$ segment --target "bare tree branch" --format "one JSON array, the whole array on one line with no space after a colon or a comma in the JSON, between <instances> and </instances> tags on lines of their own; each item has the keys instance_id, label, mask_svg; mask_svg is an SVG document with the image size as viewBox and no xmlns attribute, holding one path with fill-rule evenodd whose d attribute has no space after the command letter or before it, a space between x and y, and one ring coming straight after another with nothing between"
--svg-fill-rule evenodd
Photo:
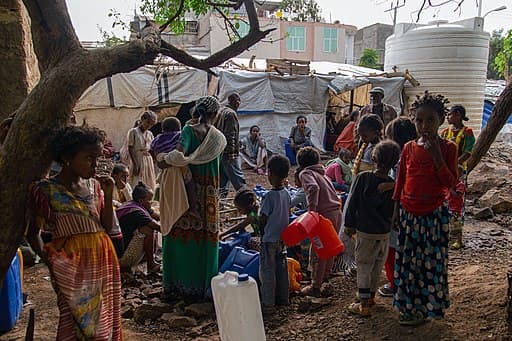
<instances>
[{"instance_id":1,"label":"bare tree branch","mask_svg":"<svg viewBox=\"0 0 512 341\"><path fill-rule=\"evenodd\" d=\"M223 49L202 60L196 58L184 51L162 40L160 52L164 55L168 56L181 63L199 69L211 72L210 68L217 66L226 61L237 56L262 39L271 32L275 30L274 28L263 31L261 31L255 6L252 0L244 0L243 2L245 6L250 25L249 33L244 37Z\"/></svg>"},{"instance_id":2,"label":"bare tree branch","mask_svg":"<svg viewBox=\"0 0 512 341\"><path fill-rule=\"evenodd\" d=\"M181 0L180 3L180 4L176 12L167 22L160 26L159 31L162 32L175 20L182 14L184 6L185 0Z\"/></svg>"},{"instance_id":3,"label":"bare tree branch","mask_svg":"<svg viewBox=\"0 0 512 341\"><path fill-rule=\"evenodd\" d=\"M65 0L22 0L28 11L32 23L31 27L34 49L38 58L41 73L62 60L62 58L73 51L81 49L81 45L71 22Z\"/></svg>"},{"instance_id":4,"label":"bare tree branch","mask_svg":"<svg viewBox=\"0 0 512 341\"><path fill-rule=\"evenodd\" d=\"M225 25L229 25L234 34L240 39L241 37L238 31L235 27L231 21L222 10L220 10L217 6L213 6L216 11L222 16L225 22ZM226 26L226 30L229 36L229 32Z\"/></svg>"}]
</instances>

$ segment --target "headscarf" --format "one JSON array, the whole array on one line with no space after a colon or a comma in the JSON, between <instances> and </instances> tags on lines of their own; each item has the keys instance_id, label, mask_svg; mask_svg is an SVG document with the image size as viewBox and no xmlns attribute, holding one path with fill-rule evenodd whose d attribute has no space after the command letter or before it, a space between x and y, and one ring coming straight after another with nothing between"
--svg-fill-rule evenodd
<instances>
[{"instance_id":1,"label":"headscarf","mask_svg":"<svg viewBox=\"0 0 512 341\"><path fill-rule=\"evenodd\" d=\"M216 113L218 112L220 108L220 104L217 98L213 96L204 96L206 97L202 97L196 101L196 108L200 105L204 106L207 112L212 113Z\"/></svg>"}]
</instances>

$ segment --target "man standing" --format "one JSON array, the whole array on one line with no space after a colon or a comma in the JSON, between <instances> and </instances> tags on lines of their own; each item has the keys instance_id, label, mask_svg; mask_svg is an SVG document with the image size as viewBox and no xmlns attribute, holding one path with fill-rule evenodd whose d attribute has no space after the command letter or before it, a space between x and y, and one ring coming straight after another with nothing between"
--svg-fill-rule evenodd
<instances>
[{"instance_id":1,"label":"man standing","mask_svg":"<svg viewBox=\"0 0 512 341\"><path fill-rule=\"evenodd\" d=\"M383 121L385 128L389 122L398 117L397 113L393 107L382 102L384 95L384 89L380 87L373 87L370 92L370 104L361 109L360 117L369 114L375 114L379 116Z\"/></svg>"},{"instance_id":2,"label":"man standing","mask_svg":"<svg viewBox=\"0 0 512 341\"><path fill-rule=\"evenodd\" d=\"M236 191L246 186L246 181L243 173L241 169L241 165L239 155L239 124L237 115L237 111L240 105L241 101L240 97L238 93L231 93L228 98L228 104L219 114L215 125L225 136L227 143L222 156L220 170L220 176L221 197L226 197L229 191L229 183L232 183Z\"/></svg>"}]
</instances>

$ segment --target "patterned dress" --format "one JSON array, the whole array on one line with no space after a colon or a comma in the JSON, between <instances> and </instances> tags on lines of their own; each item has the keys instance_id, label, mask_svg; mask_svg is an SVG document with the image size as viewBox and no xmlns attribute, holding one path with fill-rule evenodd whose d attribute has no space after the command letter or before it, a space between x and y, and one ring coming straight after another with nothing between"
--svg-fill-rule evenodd
<instances>
[{"instance_id":1,"label":"patterned dress","mask_svg":"<svg viewBox=\"0 0 512 341\"><path fill-rule=\"evenodd\" d=\"M53 283L60 313L57 336L57 340L122 340L120 308L121 308L121 280L117 256L109 236L105 232L100 222L100 213L103 206L103 195L99 184L96 180L89 181L90 195L82 197L72 193L54 179L50 179L34 183L30 188L33 211L39 228L52 236L52 240L44 246L50 263Z\"/></svg>"},{"instance_id":2,"label":"patterned dress","mask_svg":"<svg viewBox=\"0 0 512 341\"><path fill-rule=\"evenodd\" d=\"M163 238L163 282L165 292L203 298L210 285L211 278L218 273L218 236L219 208L218 197L219 175L219 157L208 163L199 165L189 165L196 188L196 206L202 218L198 220L186 213L175 223L170 233ZM182 132L181 141L185 155L189 155L201 145L202 141L197 138L191 127L185 126Z\"/></svg>"}]
</instances>

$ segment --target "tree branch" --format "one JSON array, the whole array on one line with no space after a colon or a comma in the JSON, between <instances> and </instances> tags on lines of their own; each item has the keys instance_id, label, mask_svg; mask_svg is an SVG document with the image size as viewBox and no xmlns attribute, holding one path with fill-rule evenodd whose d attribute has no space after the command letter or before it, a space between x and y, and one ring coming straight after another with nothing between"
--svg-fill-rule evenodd
<instances>
[{"instance_id":1,"label":"tree branch","mask_svg":"<svg viewBox=\"0 0 512 341\"><path fill-rule=\"evenodd\" d=\"M243 2L245 5L250 26L249 32L247 35L236 42L213 54L207 58L202 60L196 58L184 51L162 40L160 52L164 55L168 56L181 63L195 68L211 72L209 69L213 67L217 66L226 61L237 56L262 39L271 32L275 30L274 28L263 31L261 31L255 6L252 0L244 0Z\"/></svg>"},{"instance_id":2,"label":"tree branch","mask_svg":"<svg viewBox=\"0 0 512 341\"><path fill-rule=\"evenodd\" d=\"M512 83L509 83L501 94L496 103L486 126L481 132L476 142L471 156L468 162L468 170L472 171L475 167L486 154L500 131L506 123L508 118L512 112Z\"/></svg>"},{"instance_id":3,"label":"tree branch","mask_svg":"<svg viewBox=\"0 0 512 341\"><path fill-rule=\"evenodd\" d=\"M176 12L167 22L160 26L159 31L162 32L175 20L180 16L183 10L184 6L185 0L181 0L177 11Z\"/></svg>"},{"instance_id":4,"label":"tree branch","mask_svg":"<svg viewBox=\"0 0 512 341\"><path fill-rule=\"evenodd\" d=\"M71 22L65 0L22 0L31 18L31 27L33 44L38 60L41 73L48 69L51 65L55 65L64 58L68 54L81 49L81 45Z\"/></svg>"},{"instance_id":5,"label":"tree branch","mask_svg":"<svg viewBox=\"0 0 512 341\"><path fill-rule=\"evenodd\" d=\"M227 17L225 13L216 6L213 6L216 11L223 17L226 25L229 25L234 34L240 39L241 37L237 30L234 26L230 19ZM229 37L229 32L226 26L226 30Z\"/></svg>"},{"instance_id":6,"label":"tree branch","mask_svg":"<svg viewBox=\"0 0 512 341\"><path fill-rule=\"evenodd\" d=\"M237 10L241 7L244 2L244 0L230 0L230 3L220 3L208 2L209 5L215 7L229 7L234 9Z\"/></svg>"}]
</instances>

